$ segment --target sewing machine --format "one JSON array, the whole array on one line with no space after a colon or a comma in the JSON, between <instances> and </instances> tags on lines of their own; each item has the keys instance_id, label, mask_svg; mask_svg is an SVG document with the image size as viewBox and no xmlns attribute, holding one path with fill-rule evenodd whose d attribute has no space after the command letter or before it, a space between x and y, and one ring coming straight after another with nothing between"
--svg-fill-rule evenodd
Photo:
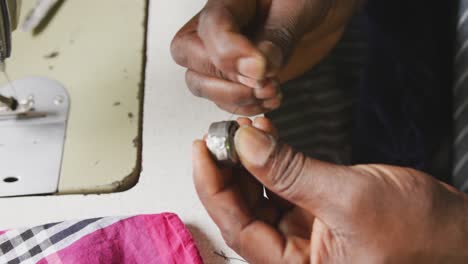
<instances>
[{"instance_id":1,"label":"sewing machine","mask_svg":"<svg viewBox=\"0 0 468 264\"><path fill-rule=\"evenodd\" d=\"M128 1L124 0L40 0L36 1L0 0L0 80L3 84L0 88L0 197L43 194L103 193L127 190L137 183L140 171L141 134L141 105L144 70L147 0Z\"/></svg>"}]
</instances>

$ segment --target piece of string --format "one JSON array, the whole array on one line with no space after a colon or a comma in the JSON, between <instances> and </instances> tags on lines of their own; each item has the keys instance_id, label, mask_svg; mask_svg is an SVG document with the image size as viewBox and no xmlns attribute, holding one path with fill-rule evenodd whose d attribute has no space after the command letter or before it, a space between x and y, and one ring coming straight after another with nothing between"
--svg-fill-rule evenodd
<instances>
[{"instance_id":1,"label":"piece of string","mask_svg":"<svg viewBox=\"0 0 468 264\"><path fill-rule=\"evenodd\" d=\"M220 257L226 261L228 264L231 260L235 260L241 262L247 263L248 262L243 259L232 257L227 256L223 251L217 252L218 251L213 251L214 254Z\"/></svg>"}]
</instances>

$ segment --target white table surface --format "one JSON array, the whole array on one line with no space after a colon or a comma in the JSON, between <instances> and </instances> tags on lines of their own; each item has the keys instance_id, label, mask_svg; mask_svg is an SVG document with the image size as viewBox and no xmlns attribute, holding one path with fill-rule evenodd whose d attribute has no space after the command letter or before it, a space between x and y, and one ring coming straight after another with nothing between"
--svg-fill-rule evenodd
<instances>
[{"instance_id":1,"label":"white table surface","mask_svg":"<svg viewBox=\"0 0 468 264\"><path fill-rule=\"evenodd\" d=\"M213 251L224 251L227 255L236 256L226 246L216 227L211 221L198 199L193 186L191 173L191 143L197 137L202 136L211 122L226 118L228 115L218 110L211 104L206 101L193 97L186 88L184 81L184 70L173 63L169 51L170 41L177 30L202 7L204 0L150 0L148 49L148 56L145 93L143 137L143 167L139 183L127 192L112 194L27 197L0 199L1 214L0 219L0 229L31 226L70 219L78 219L102 216L119 215L153 214L163 212L176 212L188 226L195 238L206 263L224 263L223 259L215 255Z\"/></svg>"}]
</instances>

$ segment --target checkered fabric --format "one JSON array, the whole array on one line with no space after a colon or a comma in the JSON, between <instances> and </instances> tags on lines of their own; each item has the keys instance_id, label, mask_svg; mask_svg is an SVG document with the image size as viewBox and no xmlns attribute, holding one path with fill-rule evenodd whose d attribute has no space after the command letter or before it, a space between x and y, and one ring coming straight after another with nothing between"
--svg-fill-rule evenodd
<instances>
[{"instance_id":1,"label":"checkered fabric","mask_svg":"<svg viewBox=\"0 0 468 264\"><path fill-rule=\"evenodd\" d=\"M177 215L172 213L163 213L159 214L141 215L127 217L107 217L48 224L31 228L9 230L4 232L0 231L0 264L34 263L39 264L98 264L107 263L130 264L172 264L176 263L193 264L202 264L203 262L193 239L189 231Z\"/></svg>"},{"instance_id":2,"label":"checkered fabric","mask_svg":"<svg viewBox=\"0 0 468 264\"><path fill-rule=\"evenodd\" d=\"M48 224L27 229L20 229L7 231L0 236L0 263L14 264L23 263L36 263L42 259L47 259L52 260L54 257L54 252L58 252L62 249L67 247L81 238L95 231L106 227L125 218L122 217L113 217L111 218L97 218L78 221L69 221L65 222Z\"/></svg>"}]
</instances>

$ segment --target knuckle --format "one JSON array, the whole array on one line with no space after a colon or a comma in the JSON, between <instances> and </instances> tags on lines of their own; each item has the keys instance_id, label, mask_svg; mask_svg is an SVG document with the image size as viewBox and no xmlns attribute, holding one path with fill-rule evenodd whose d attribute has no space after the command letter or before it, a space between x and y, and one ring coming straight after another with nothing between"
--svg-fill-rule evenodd
<instances>
[{"instance_id":1,"label":"knuckle","mask_svg":"<svg viewBox=\"0 0 468 264\"><path fill-rule=\"evenodd\" d=\"M208 2L205 6L200 12L199 20L198 31L203 34L207 31L206 30L205 25L210 25L211 22L212 24L213 17L212 15L213 9Z\"/></svg>"},{"instance_id":2,"label":"knuckle","mask_svg":"<svg viewBox=\"0 0 468 264\"><path fill-rule=\"evenodd\" d=\"M295 33L289 28L291 27L285 26L287 27L282 27L276 30L275 32L275 36L276 38L284 47L290 45L291 42L295 39L296 39Z\"/></svg>"},{"instance_id":3,"label":"knuckle","mask_svg":"<svg viewBox=\"0 0 468 264\"><path fill-rule=\"evenodd\" d=\"M191 70L187 70L185 76L185 80L188 87L190 91L194 96L201 97L203 96L202 85L200 80L195 75Z\"/></svg>"},{"instance_id":4,"label":"knuckle","mask_svg":"<svg viewBox=\"0 0 468 264\"><path fill-rule=\"evenodd\" d=\"M222 73L224 72L220 70L213 65L211 64L214 69L213 71L215 76L221 79L228 80L228 79L225 73Z\"/></svg>"},{"instance_id":5,"label":"knuckle","mask_svg":"<svg viewBox=\"0 0 468 264\"><path fill-rule=\"evenodd\" d=\"M295 22L291 19L285 23L287 24L280 27L273 27L271 26L265 30L268 32L266 34L268 39L271 39L283 52L283 54L289 54L292 46L297 38L297 34L292 30L293 26L292 26Z\"/></svg>"},{"instance_id":6,"label":"knuckle","mask_svg":"<svg viewBox=\"0 0 468 264\"><path fill-rule=\"evenodd\" d=\"M216 1L212 2L213 1L208 1L204 7L200 12L198 28L198 32L204 37L209 37L215 33L219 29L218 26L223 19L223 17L227 15L223 6L223 5Z\"/></svg>"},{"instance_id":7,"label":"knuckle","mask_svg":"<svg viewBox=\"0 0 468 264\"><path fill-rule=\"evenodd\" d=\"M255 103L254 96L252 89L237 89L240 88L234 85L229 89L228 94L228 96L232 102L234 104L240 106L251 103Z\"/></svg>"},{"instance_id":8,"label":"knuckle","mask_svg":"<svg viewBox=\"0 0 468 264\"><path fill-rule=\"evenodd\" d=\"M181 37L177 34L174 38L171 43L170 48L171 55L173 59L178 65L182 66L186 66L187 64L187 57L186 57L184 52L182 48L181 50Z\"/></svg>"},{"instance_id":9,"label":"knuckle","mask_svg":"<svg viewBox=\"0 0 468 264\"><path fill-rule=\"evenodd\" d=\"M212 63L211 62L207 62L205 69L206 69L209 75L216 77L220 79L227 80L226 75Z\"/></svg>"},{"instance_id":10,"label":"knuckle","mask_svg":"<svg viewBox=\"0 0 468 264\"><path fill-rule=\"evenodd\" d=\"M271 164L268 175L272 182L273 186L275 186L278 192L289 197L294 197L296 193L300 178L304 175L304 172L306 159L305 155L299 152L295 151L289 146L283 144L275 148L275 153L272 155Z\"/></svg>"}]
</instances>

